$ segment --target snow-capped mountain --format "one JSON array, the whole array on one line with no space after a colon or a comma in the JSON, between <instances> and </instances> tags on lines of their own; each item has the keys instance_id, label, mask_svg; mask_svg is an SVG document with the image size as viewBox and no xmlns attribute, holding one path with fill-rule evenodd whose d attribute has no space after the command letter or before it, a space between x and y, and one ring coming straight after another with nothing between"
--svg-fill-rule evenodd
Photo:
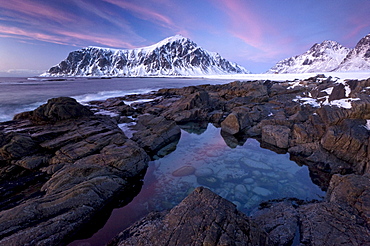
<instances>
[{"instance_id":1,"label":"snow-capped mountain","mask_svg":"<svg viewBox=\"0 0 370 246\"><path fill-rule=\"evenodd\" d=\"M332 71L338 67L350 51L350 49L345 47L334 41L325 41L320 44L316 44L311 47L308 51L300 55L285 59L279 62L273 67L265 73L299 73L322 72L327 72Z\"/></svg>"},{"instance_id":2,"label":"snow-capped mountain","mask_svg":"<svg viewBox=\"0 0 370 246\"><path fill-rule=\"evenodd\" d=\"M176 35L151 46L133 49L116 49L93 47L89 47L79 50L71 52L66 59L62 61L40 76L195 76L202 75L251 73L244 68L234 63L228 61L216 53L206 51L190 40L180 35Z\"/></svg>"},{"instance_id":3,"label":"snow-capped mountain","mask_svg":"<svg viewBox=\"0 0 370 246\"><path fill-rule=\"evenodd\" d=\"M361 39L357 44L354 49L351 50L338 67L335 71L351 71L370 70L370 34L368 34L368 35Z\"/></svg>"}]
</instances>

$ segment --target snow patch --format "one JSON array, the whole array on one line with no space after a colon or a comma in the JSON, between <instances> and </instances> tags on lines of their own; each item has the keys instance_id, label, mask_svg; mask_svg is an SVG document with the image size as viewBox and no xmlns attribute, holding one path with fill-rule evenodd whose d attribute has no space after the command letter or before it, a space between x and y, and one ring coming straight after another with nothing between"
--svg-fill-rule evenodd
<instances>
[{"instance_id":1,"label":"snow patch","mask_svg":"<svg viewBox=\"0 0 370 246\"><path fill-rule=\"evenodd\" d=\"M367 122L365 126L364 127L368 130L370 131L370 120L367 120Z\"/></svg>"}]
</instances>

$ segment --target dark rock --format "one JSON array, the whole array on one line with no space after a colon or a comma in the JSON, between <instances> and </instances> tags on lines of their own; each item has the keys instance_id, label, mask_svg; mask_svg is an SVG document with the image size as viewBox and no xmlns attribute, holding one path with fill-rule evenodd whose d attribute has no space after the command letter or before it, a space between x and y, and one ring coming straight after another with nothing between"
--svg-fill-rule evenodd
<instances>
[{"instance_id":1,"label":"dark rock","mask_svg":"<svg viewBox=\"0 0 370 246\"><path fill-rule=\"evenodd\" d=\"M335 100L337 100L342 99L346 97L345 88L343 84L336 84L338 85L334 86L332 91L328 98L329 102Z\"/></svg>"},{"instance_id":2,"label":"dark rock","mask_svg":"<svg viewBox=\"0 0 370 246\"><path fill-rule=\"evenodd\" d=\"M265 143L271 144L279 148L283 148L284 149L289 147L289 140L291 132L291 131L288 127L284 126L276 125L267 125L263 127L262 128L262 141L267 142Z\"/></svg>"},{"instance_id":3,"label":"dark rock","mask_svg":"<svg viewBox=\"0 0 370 246\"><path fill-rule=\"evenodd\" d=\"M61 97L59 98L55 98L48 100L48 103L43 105L39 107L33 111L28 115L23 114L19 114L14 117L15 120L28 119L36 123L51 122L55 122L63 120L79 118L85 116L90 116L93 114L88 108L81 105L74 99L66 97Z\"/></svg>"},{"instance_id":4,"label":"dark rock","mask_svg":"<svg viewBox=\"0 0 370 246\"><path fill-rule=\"evenodd\" d=\"M368 149L369 139L370 135L368 130L364 126L366 122L363 120L354 120L346 119L339 124L329 127L326 133L323 137L321 141L322 146L327 150L335 154L339 158L350 163L353 163L353 168L357 173L361 174L365 172L367 168L367 159L369 155Z\"/></svg>"},{"instance_id":5,"label":"dark rock","mask_svg":"<svg viewBox=\"0 0 370 246\"><path fill-rule=\"evenodd\" d=\"M202 245L271 245L270 241L263 230L246 216L238 211L234 205L207 189L203 188L197 188L177 206L172 209L166 214L157 214L148 216L121 233L108 245Z\"/></svg>"},{"instance_id":6,"label":"dark rock","mask_svg":"<svg viewBox=\"0 0 370 246\"><path fill-rule=\"evenodd\" d=\"M356 209L357 213L364 219L370 228L370 179L368 174L362 176L353 174L347 175L339 175L337 174L332 177L327 195L328 201L332 203L336 203L341 205Z\"/></svg>"},{"instance_id":7,"label":"dark rock","mask_svg":"<svg viewBox=\"0 0 370 246\"><path fill-rule=\"evenodd\" d=\"M364 221L358 215L346 210L334 203L327 203L315 203L306 205L299 208L300 222L301 227L300 230L300 241L302 245L368 245L370 238L369 229L364 225Z\"/></svg>"},{"instance_id":8,"label":"dark rock","mask_svg":"<svg viewBox=\"0 0 370 246\"><path fill-rule=\"evenodd\" d=\"M147 115L143 115L138 118L137 125L134 127L136 131L131 139L135 141L150 154L154 154L162 148L174 141L178 141L181 134L180 127L176 125L175 121L168 120L161 116Z\"/></svg>"},{"instance_id":9,"label":"dark rock","mask_svg":"<svg viewBox=\"0 0 370 246\"><path fill-rule=\"evenodd\" d=\"M1 179L5 178L7 182L0 182L0 190L4 199L0 207L7 208L0 211L0 245L57 245L66 243L102 210L113 202L118 194L123 194L127 197L133 196L130 182L138 182L146 169L149 158L143 149L134 142L128 139L109 117L95 116L87 109L80 105L76 105L74 100L61 98L50 101L29 114L32 122L28 120L16 120L9 123L0 124L1 135L8 141L1 141L0 152L2 166L0 171ZM17 168L12 167L17 164Z\"/></svg>"},{"instance_id":10,"label":"dark rock","mask_svg":"<svg viewBox=\"0 0 370 246\"><path fill-rule=\"evenodd\" d=\"M299 216L298 212L289 200L284 202L274 203L266 209L259 210L253 214L252 219L266 231L274 245L292 245L294 238L298 237L299 240Z\"/></svg>"}]
</instances>

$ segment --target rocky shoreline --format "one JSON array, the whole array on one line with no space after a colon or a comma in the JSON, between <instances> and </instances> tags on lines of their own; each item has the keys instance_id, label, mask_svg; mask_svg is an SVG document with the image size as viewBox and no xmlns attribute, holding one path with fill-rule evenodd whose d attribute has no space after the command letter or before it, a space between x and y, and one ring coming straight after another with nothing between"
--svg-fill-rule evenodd
<instances>
[{"instance_id":1,"label":"rocky shoreline","mask_svg":"<svg viewBox=\"0 0 370 246\"><path fill-rule=\"evenodd\" d=\"M52 99L46 104L33 111L16 115L13 121L0 123L0 192L3 198L0 204L0 245L65 245L76 237L102 210L111 208L114 203L126 204L139 192L149 159L165 155L173 149L181 135L180 125L191 122L207 122L221 128L221 133L226 143L231 147L243 144L247 138L256 138L265 147L278 152L288 152L299 165L308 165L313 182L328 192L324 201L305 202L293 199L265 202L260 210L250 217L240 214L232 204L205 188L197 189L177 206L168 212L151 214L123 232L112 241L110 245L180 245L184 242L194 245L205 243L209 245L366 245L370 240L370 198L369 161L370 79L342 81L318 75L307 80L282 82L264 81L234 82L223 85L210 85L194 86L177 89L163 89L146 95L134 95L93 102L84 107L71 98ZM195 222L194 209L201 218ZM153 235L164 235L159 239Z\"/></svg>"}]
</instances>

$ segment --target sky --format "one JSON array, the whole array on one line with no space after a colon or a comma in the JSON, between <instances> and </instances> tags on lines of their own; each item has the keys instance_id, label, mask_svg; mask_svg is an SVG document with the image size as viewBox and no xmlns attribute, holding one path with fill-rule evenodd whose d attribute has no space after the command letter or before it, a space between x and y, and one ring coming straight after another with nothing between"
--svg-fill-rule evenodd
<instances>
[{"instance_id":1,"label":"sky","mask_svg":"<svg viewBox=\"0 0 370 246\"><path fill-rule=\"evenodd\" d=\"M174 35L180 34L190 39L206 50L219 53L223 57L242 66L254 73L263 73L280 60L303 53L316 43L320 43L325 40L333 40L352 49L360 39L370 33L370 0L212 0L11 0L1 0L0 5L0 76L31 76L41 74L67 57L69 52L89 46L95 46L125 49L148 46Z\"/></svg>"}]
</instances>

